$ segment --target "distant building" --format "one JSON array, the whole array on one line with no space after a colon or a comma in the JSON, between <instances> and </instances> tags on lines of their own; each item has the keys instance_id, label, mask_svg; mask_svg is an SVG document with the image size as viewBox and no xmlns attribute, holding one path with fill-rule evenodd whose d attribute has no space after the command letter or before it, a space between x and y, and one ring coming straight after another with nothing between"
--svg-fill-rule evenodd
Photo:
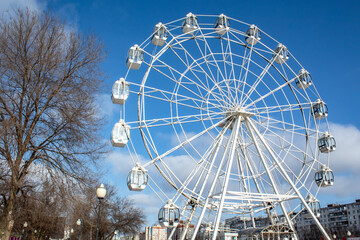
<instances>
[{"instance_id":1,"label":"distant building","mask_svg":"<svg viewBox=\"0 0 360 240\"><path fill-rule=\"evenodd\" d=\"M167 233L166 228L159 225L155 225L150 227L145 227L145 232L140 234L139 236L140 240L167 240Z\"/></svg>"},{"instance_id":2,"label":"distant building","mask_svg":"<svg viewBox=\"0 0 360 240\"><path fill-rule=\"evenodd\" d=\"M326 207L320 209L320 215L319 220L322 225L329 233L338 235L339 236L343 236L348 230L356 236L360 235L360 199L359 199L352 203L342 204L330 204ZM300 236L301 233L307 234L306 233L318 230L314 227L315 223L313 219L306 217L306 214L299 214L296 226Z\"/></svg>"},{"instance_id":3,"label":"distant building","mask_svg":"<svg viewBox=\"0 0 360 240\"><path fill-rule=\"evenodd\" d=\"M345 204L330 204L326 207L320 209L320 216L318 219L327 232L331 235L345 236L349 230L352 236L360 236L360 198L354 202ZM267 217L258 217L254 218L255 226L256 229L254 229L253 221L249 218L245 218L238 216L225 220L225 224L230 228L242 231L248 228L247 232L256 231L260 232L261 229L265 228L271 224ZM308 216L308 214L301 212L295 219L295 227L300 239L305 239L321 233L315 224L314 220ZM285 223L284 216L280 216L275 219L276 225L280 225Z\"/></svg>"}]
</instances>

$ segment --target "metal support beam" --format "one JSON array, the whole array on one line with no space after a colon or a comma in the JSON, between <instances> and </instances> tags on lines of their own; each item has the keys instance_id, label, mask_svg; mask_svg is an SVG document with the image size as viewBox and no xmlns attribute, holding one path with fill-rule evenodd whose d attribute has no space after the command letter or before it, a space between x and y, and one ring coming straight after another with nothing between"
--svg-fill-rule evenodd
<instances>
[{"instance_id":1,"label":"metal support beam","mask_svg":"<svg viewBox=\"0 0 360 240\"><path fill-rule=\"evenodd\" d=\"M250 119L246 119L248 120L246 121L255 132L263 144L263 145L269 153L273 159L280 170L284 178L298 196L302 203L308 211L314 220L319 229L327 240L331 240L327 233L317 218L314 214L312 210L307 203L287 173L278 160L270 146L269 146L267 142L257 129Z\"/></svg>"}]
</instances>

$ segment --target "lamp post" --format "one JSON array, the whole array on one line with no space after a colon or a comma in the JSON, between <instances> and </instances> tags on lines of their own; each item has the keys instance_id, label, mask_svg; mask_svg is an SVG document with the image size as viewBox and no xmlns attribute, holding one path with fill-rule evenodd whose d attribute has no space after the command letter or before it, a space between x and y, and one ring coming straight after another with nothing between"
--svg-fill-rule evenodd
<instances>
[{"instance_id":1,"label":"lamp post","mask_svg":"<svg viewBox=\"0 0 360 240\"><path fill-rule=\"evenodd\" d=\"M351 235L351 233L348 229L347 234L347 236L350 237Z\"/></svg>"},{"instance_id":2,"label":"lamp post","mask_svg":"<svg viewBox=\"0 0 360 240\"><path fill-rule=\"evenodd\" d=\"M98 240L99 230L100 216L101 206L101 202L104 198L106 194L106 189L105 189L103 184L102 183L98 189L97 187L96 195L97 193L97 197L99 201L99 202L98 206L99 205L97 221L97 227L96 236L96 240Z\"/></svg>"},{"instance_id":3,"label":"lamp post","mask_svg":"<svg viewBox=\"0 0 360 240\"><path fill-rule=\"evenodd\" d=\"M117 231L115 229L114 234L114 239L117 240Z\"/></svg>"},{"instance_id":4,"label":"lamp post","mask_svg":"<svg viewBox=\"0 0 360 240\"><path fill-rule=\"evenodd\" d=\"M26 220L25 223L23 225L22 235L22 239L25 239L25 236L24 238L25 234L25 230L28 226L28 224Z\"/></svg>"},{"instance_id":5,"label":"lamp post","mask_svg":"<svg viewBox=\"0 0 360 240\"><path fill-rule=\"evenodd\" d=\"M336 234L333 234L333 239L336 239L337 235L336 237Z\"/></svg>"},{"instance_id":6,"label":"lamp post","mask_svg":"<svg viewBox=\"0 0 360 240\"><path fill-rule=\"evenodd\" d=\"M81 219L78 219L76 223L79 229L80 234L79 235L79 240L81 240L82 231L81 224L81 222L82 224Z\"/></svg>"}]
</instances>

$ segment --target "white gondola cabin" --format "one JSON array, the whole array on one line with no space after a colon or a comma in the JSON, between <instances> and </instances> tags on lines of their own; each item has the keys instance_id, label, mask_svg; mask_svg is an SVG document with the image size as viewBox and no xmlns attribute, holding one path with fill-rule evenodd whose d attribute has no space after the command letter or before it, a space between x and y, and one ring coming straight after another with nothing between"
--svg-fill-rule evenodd
<instances>
[{"instance_id":1,"label":"white gondola cabin","mask_svg":"<svg viewBox=\"0 0 360 240\"><path fill-rule=\"evenodd\" d=\"M140 67L144 59L144 53L142 49L137 45L136 44L130 48L128 54L126 62L128 68L135 70L138 70Z\"/></svg>"},{"instance_id":2,"label":"white gondola cabin","mask_svg":"<svg viewBox=\"0 0 360 240\"><path fill-rule=\"evenodd\" d=\"M248 30L247 30L245 38L246 43L250 45L255 45L259 40L260 42L261 37L261 33L257 26L253 25L252 24Z\"/></svg>"},{"instance_id":3,"label":"white gondola cabin","mask_svg":"<svg viewBox=\"0 0 360 240\"><path fill-rule=\"evenodd\" d=\"M115 82L112 88L112 94L111 98L113 103L115 104L119 104L123 105L127 99L129 95L130 90L128 81L127 83L124 78L121 78Z\"/></svg>"},{"instance_id":4,"label":"white gondola cabin","mask_svg":"<svg viewBox=\"0 0 360 240\"><path fill-rule=\"evenodd\" d=\"M273 54L274 60L275 62L281 64L285 63L289 58L289 52L286 47L286 46L280 43L274 51L274 56Z\"/></svg>"},{"instance_id":5,"label":"white gondola cabin","mask_svg":"<svg viewBox=\"0 0 360 240\"><path fill-rule=\"evenodd\" d=\"M295 78L295 83L297 87L297 88L301 89L305 89L312 85L312 81L311 76L305 69L301 69L296 79Z\"/></svg>"},{"instance_id":6,"label":"white gondola cabin","mask_svg":"<svg viewBox=\"0 0 360 240\"><path fill-rule=\"evenodd\" d=\"M311 195L307 195L306 198L306 202L307 204L310 208L316 217L319 218L320 216L320 204L318 200L314 197ZM310 218L312 217L308 210L306 209L304 209L303 212L303 216L306 218ZM302 208L306 208L303 206L302 204Z\"/></svg>"},{"instance_id":7,"label":"white gondola cabin","mask_svg":"<svg viewBox=\"0 0 360 240\"><path fill-rule=\"evenodd\" d=\"M190 13L188 13L185 18L182 24L182 29L183 33L188 34L194 34L194 33L198 28L198 22L197 18L194 14Z\"/></svg>"},{"instance_id":8,"label":"white gondola cabin","mask_svg":"<svg viewBox=\"0 0 360 240\"><path fill-rule=\"evenodd\" d=\"M320 170L318 170L315 174L315 180L316 184L320 187L324 187L331 186L334 184L334 175L332 170L323 165Z\"/></svg>"},{"instance_id":9,"label":"white gondola cabin","mask_svg":"<svg viewBox=\"0 0 360 240\"><path fill-rule=\"evenodd\" d=\"M180 211L178 207L169 200L168 200L166 204L159 210L159 212L158 216L159 222L163 227L176 227L178 224L180 220Z\"/></svg>"},{"instance_id":10,"label":"white gondola cabin","mask_svg":"<svg viewBox=\"0 0 360 240\"><path fill-rule=\"evenodd\" d=\"M168 36L168 32L166 26L161 23L159 23L155 25L152 38L151 40L154 45L157 46L163 46Z\"/></svg>"},{"instance_id":11,"label":"white gondola cabin","mask_svg":"<svg viewBox=\"0 0 360 240\"><path fill-rule=\"evenodd\" d=\"M326 133L328 132L324 133L322 137L318 139L318 144L319 150L323 153L328 153L334 151L336 148L336 142L334 137L328 133Z\"/></svg>"},{"instance_id":12,"label":"white gondola cabin","mask_svg":"<svg viewBox=\"0 0 360 240\"><path fill-rule=\"evenodd\" d=\"M323 100L317 99L313 105L312 108L312 114L315 119L320 120L328 116L328 110L327 105L322 101Z\"/></svg>"},{"instance_id":13,"label":"white gondola cabin","mask_svg":"<svg viewBox=\"0 0 360 240\"><path fill-rule=\"evenodd\" d=\"M111 135L111 142L113 146L118 147L124 147L127 143L130 137L130 127L123 121L125 120L120 119L120 121L114 125Z\"/></svg>"},{"instance_id":14,"label":"white gondola cabin","mask_svg":"<svg viewBox=\"0 0 360 240\"><path fill-rule=\"evenodd\" d=\"M228 18L224 14L220 14L216 21L214 25L214 28L216 33L222 36L223 35L228 31L230 27L230 23Z\"/></svg>"},{"instance_id":15,"label":"white gondola cabin","mask_svg":"<svg viewBox=\"0 0 360 240\"><path fill-rule=\"evenodd\" d=\"M129 172L127 180L127 185L130 191L140 191L144 190L147 184L148 180L147 170L141 167L139 163L137 163L135 167Z\"/></svg>"}]
</instances>

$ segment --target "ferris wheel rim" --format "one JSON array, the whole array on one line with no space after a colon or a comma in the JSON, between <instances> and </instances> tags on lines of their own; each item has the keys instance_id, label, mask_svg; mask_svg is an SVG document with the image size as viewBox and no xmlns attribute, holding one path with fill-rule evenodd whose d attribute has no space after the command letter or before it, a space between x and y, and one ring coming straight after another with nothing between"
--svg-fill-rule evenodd
<instances>
[{"instance_id":1,"label":"ferris wheel rim","mask_svg":"<svg viewBox=\"0 0 360 240\"><path fill-rule=\"evenodd\" d=\"M145 81L147 80L145 78L143 79L142 85L144 85L145 84ZM149 70L151 69L152 62L149 67ZM274 67L273 64L270 65ZM275 67L277 69L278 72L280 71ZM154 62L155 60L151 61ZM139 120L139 122L142 122ZM141 126L140 129L142 129ZM286 78L284 78L286 80ZM144 79L146 80L144 81ZM296 94L294 94L296 96ZM212 55L212 54L209 54ZM140 120L140 117L139 117ZM305 123L306 124L306 122ZM165 48L165 47L164 47ZM220 54L221 54L221 53ZM204 57L203 58L204 58ZM146 77L147 77L147 76ZM295 78L294 78L295 79ZM306 128L305 128L306 129ZM141 131L142 131L142 130Z\"/></svg>"},{"instance_id":2,"label":"ferris wheel rim","mask_svg":"<svg viewBox=\"0 0 360 240\"><path fill-rule=\"evenodd\" d=\"M319 162L317 156L320 152L316 146L308 146L318 139L321 132L318 121L311 119L313 112L313 108L314 102L311 101L307 91L303 88L304 91L297 89L293 82L299 77L288 63L284 61L281 65L276 65L274 54L271 58L267 58L262 53L271 53L272 49L268 47L269 52L263 51L253 44L249 45L244 43L238 44L245 48L244 54L241 59L249 58L247 68L245 73L249 74L249 65L254 62L250 55L254 53L268 63L263 69L264 74L270 74L268 68L275 69L276 73L285 81L282 84L273 78L274 82L279 85L275 90L272 86L262 82L262 78L258 77L253 85L246 82L247 78L242 82L243 90L247 85L251 86L248 92L242 91L240 103L246 106L243 108L246 109L253 106L256 111L254 118L247 116L254 114L251 112L246 112L246 110L242 110L242 106L236 106L234 110L226 106L221 105L226 103L227 98L218 97L215 102L208 100L212 97L216 97L221 96L221 83L218 78L213 78L209 77L210 81L217 83L203 96L199 89L200 94L186 97L178 94L180 87L184 87L176 83L172 93L164 90L159 90L159 93L173 96L175 100L169 101L170 111L170 116L157 119L146 118L146 99L152 97L156 98L155 94L152 96L145 90L150 87L146 85L149 75L155 67L153 69L154 64L167 52L171 43L176 42L176 38L174 37L168 42L156 53L144 52L152 57L149 63L144 62L148 67L139 88L138 97L138 127L132 127L132 130L136 128L140 130L141 136L146 149L151 159L152 160L143 165L147 167L153 164L168 183L174 187L178 191L182 188L181 194L191 200L195 193L189 189L185 192L187 185L183 184L178 186L175 185L174 180L169 179L169 173L165 173L157 164L157 161L162 162L164 157L172 153L172 150L163 153L158 151L152 137L149 129L160 127L167 125L172 127L175 134L179 140L178 144L173 149L173 152L187 144L192 145L193 137L187 137L186 132L182 125L197 122L201 123L203 131L198 131L196 136L200 137L204 134L208 134L212 138L211 143L214 147L211 145L207 151L214 150L218 136L221 136L221 132L229 130L231 133L231 125L234 120L229 119L232 115L231 111L238 111L241 117L245 119L244 129L249 130L242 130L240 139L246 139L241 141L246 142L253 138L253 142L259 141L254 137L250 137L252 128L255 131L259 131L257 139L265 139L267 143L270 143L275 149L267 151L270 153L275 150L274 156L280 159L280 165L283 164L293 176L292 176L295 181L295 185L296 190L290 191L285 195L289 198L292 198L294 192L306 189L303 191L310 192L311 184L310 187L305 186L305 183L310 177L311 170L315 169L314 165ZM217 64L219 60L216 59L216 55L224 55L224 52L213 52L209 48L209 53L204 56L200 49L201 56L195 59L189 54L192 59L191 64L181 73L181 77L177 79L180 83L192 69L193 65L201 65L200 59L212 58L213 64ZM192 37L188 37L185 33L178 35L184 38L176 44L180 44L193 40L196 42L197 38L203 38L206 46L207 45L206 38L213 39L217 39L216 35L204 34L203 30L214 29L210 27L201 28L199 25ZM291 170L291 166L287 166L287 156L291 156L301 163L301 158L296 156L297 152L304 155L304 165L301 169L300 176L294 177L295 175ZM179 114L181 107L189 107L184 103L184 99L200 103L194 109L194 111L200 109L199 113L187 115ZM226 32L227 38L221 36L221 45L223 40L229 44L235 41L228 36L237 30L230 28ZM306 141L305 148L297 147L294 142L296 137L304 137ZM293 111L299 111L302 118L302 125L294 121ZM257 85L261 83L263 88L270 90L262 96L261 92L257 92ZM292 97L290 102L284 90L287 86L291 90ZM290 138L286 138L286 133L282 135L276 131L291 131ZM294 77L289 79L284 68L290 69ZM225 85L232 80L222 76ZM315 92L315 97L319 95L314 85L310 90ZM180 142L182 132L185 136L185 143ZM249 154L253 157L257 156L256 152L251 150ZM271 165L270 170L276 172L276 165ZM287 103L281 106L282 97L286 99ZM240 142L232 145L241 149ZM302 67L300 63L296 60L289 51L289 55ZM201 205L201 201L202 195L200 194L197 201ZM222 124L225 124L220 131L216 128ZM218 95L214 95L216 88L220 89ZM239 116L237 118L238 126L242 121ZM256 175L258 177L265 174L265 170L261 173ZM213 137L209 132L216 129ZM275 142L272 138L278 138L280 143ZM274 118L275 114L279 114L281 118ZM275 124L288 126L288 128L284 127L279 127ZM240 35L244 36L244 32L236 32ZM248 56L245 55L247 49L250 51ZM261 41L259 41L260 45L267 46ZM265 33L268 36L273 40L278 43L275 39ZM166 97L162 98L164 99L159 98L160 101L165 101ZM228 88L229 97L232 90ZM232 58L233 54L230 49L230 56ZM290 116L283 116L284 112ZM175 179L177 174L172 173ZM172 30L180 28L175 26ZM310 100L304 102L300 99ZM173 25L176 21L169 22ZM267 147L264 142L262 147ZM266 198L271 198L269 193ZM203 87L198 83L197 87ZM196 99L197 96L204 99ZM157 125L154 123L163 121ZM269 209L265 205L263 209ZM200 16L211 16L209 15L197 15ZM295 97L296 103L292 102ZM268 98L269 96L272 100L270 102ZM325 120L327 125L327 119L325 115ZM260 77L263 73L259 75L253 74ZM245 153L243 158L247 158ZM269 162L269 157L265 160ZM250 97L255 94L253 99ZM232 59L229 62L233 64ZM227 76L231 76L231 71L230 75L224 74ZM230 112L228 116L226 111ZM237 154L241 155L239 150ZM175 124L179 125L178 129ZM205 89L206 91L206 85L204 84ZM202 117L207 115L207 118ZM230 136L225 138L230 139ZM229 176L230 180L233 177ZM282 201L278 200L279 204ZM241 99L245 96L243 101ZM288 144L284 146L281 144ZM250 149L248 145L246 148ZM245 127L249 123L250 125ZM273 101L276 103L271 103Z\"/></svg>"}]
</instances>

